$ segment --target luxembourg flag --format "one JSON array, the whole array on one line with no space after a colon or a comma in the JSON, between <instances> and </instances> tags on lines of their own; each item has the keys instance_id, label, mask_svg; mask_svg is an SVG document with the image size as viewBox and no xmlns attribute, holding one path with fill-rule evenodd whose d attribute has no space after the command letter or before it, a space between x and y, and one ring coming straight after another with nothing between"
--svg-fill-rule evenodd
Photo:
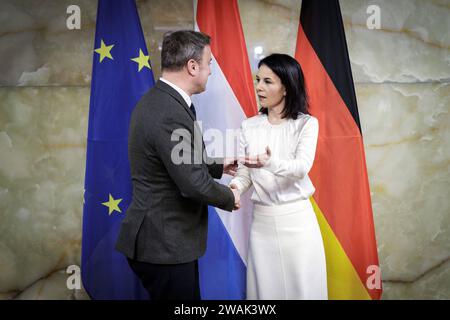
<instances>
[{"instance_id":1,"label":"luxembourg flag","mask_svg":"<svg viewBox=\"0 0 450 320\"><path fill-rule=\"evenodd\" d=\"M257 109L252 77L238 7L237 0L224 1L220 0L199 0L194 2L194 7L196 19L196 29L211 36L212 63L211 72L205 92L193 97L193 102L196 106L197 112L197 119L200 121L208 154L213 157L228 156L235 156L233 143L226 143L233 129L235 134L239 129L243 120L256 114ZM253 208L250 200L251 190L241 200L241 209L231 213L209 206L209 224L207 250L204 256L199 260L200 282L202 299L246 299L246 262L250 223ZM218 146L218 138L226 145L222 150L211 150L212 145ZM224 174L220 182L227 185L232 178Z\"/></svg>"}]
</instances>

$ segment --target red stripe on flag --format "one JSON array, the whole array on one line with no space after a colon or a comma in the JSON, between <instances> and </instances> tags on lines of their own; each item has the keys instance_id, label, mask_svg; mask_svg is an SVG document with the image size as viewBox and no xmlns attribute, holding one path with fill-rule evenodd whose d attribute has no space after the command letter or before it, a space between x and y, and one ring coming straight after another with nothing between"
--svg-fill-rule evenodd
<instances>
[{"instance_id":1,"label":"red stripe on flag","mask_svg":"<svg viewBox=\"0 0 450 320\"><path fill-rule=\"evenodd\" d=\"M372 274L367 274L367 268L371 265L378 265L378 260L369 187L362 136L353 118L329 76L320 61L305 34L300 23L299 25L295 59L301 64L304 73L310 105L310 113L318 118L320 127L315 160L310 176L316 188L314 197L332 229L358 273L362 282L366 287L366 280ZM373 299L379 299L381 295L381 289L367 289Z\"/></svg>"},{"instance_id":2,"label":"red stripe on flag","mask_svg":"<svg viewBox=\"0 0 450 320\"><path fill-rule=\"evenodd\" d=\"M247 117L251 117L257 113L257 108L252 76L247 53L246 45L241 23L237 0L198 0L197 11L197 22L199 30L211 36L211 50L222 70Z\"/></svg>"}]
</instances>

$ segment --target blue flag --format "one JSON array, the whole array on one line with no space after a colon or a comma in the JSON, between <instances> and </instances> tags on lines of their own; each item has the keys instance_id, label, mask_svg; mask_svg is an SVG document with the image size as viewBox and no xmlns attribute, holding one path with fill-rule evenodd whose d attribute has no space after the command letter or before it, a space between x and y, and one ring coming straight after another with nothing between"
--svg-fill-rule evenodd
<instances>
[{"instance_id":1,"label":"blue flag","mask_svg":"<svg viewBox=\"0 0 450 320\"><path fill-rule=\"evenodd\" d=\"M138 279L129 267L125 257L114 249L121 222L131 201L132 188L128 156L128 133L130 117L133 109L143 94L154 85L154 79L136 6L134 0L122 0L118 1L100 0L98 3L92 75L88 133L83 220L82 259L82 282L91 299L147 299L148 295Z\"/></svg>"}]
</instances>

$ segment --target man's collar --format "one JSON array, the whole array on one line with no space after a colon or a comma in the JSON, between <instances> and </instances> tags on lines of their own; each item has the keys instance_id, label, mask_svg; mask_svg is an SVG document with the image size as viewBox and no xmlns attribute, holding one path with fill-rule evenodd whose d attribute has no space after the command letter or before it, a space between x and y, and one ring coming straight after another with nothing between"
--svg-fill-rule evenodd
<instances>
[{"instance_id":1,"label":"man's collar","mask_svg":"<svg viewBox=\"0 0 450 320\"><path fill-rule=\"evenodd\" d=\"M160 80L170 86L180 94L186 103L188 107L190 107L192 103L190 96L182 89L173 83L168 80L163 78L164 77L160 77Z\"/></svg>"}]
</instances>

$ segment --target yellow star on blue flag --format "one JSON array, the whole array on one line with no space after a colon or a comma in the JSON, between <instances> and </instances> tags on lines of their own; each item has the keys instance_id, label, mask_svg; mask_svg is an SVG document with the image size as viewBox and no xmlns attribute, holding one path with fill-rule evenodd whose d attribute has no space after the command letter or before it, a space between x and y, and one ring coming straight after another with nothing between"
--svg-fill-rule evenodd
<instances>
[{"instance_id":1,"label":"yellow star on blue flag","mask_svg":"<svg viewBox=\"0 0 450 320\"><path fill-rule=\"evenodd\" d=\"M110 51L115 46L113 45L106 46L102 38L100 48L95 49L94 51L100 55L100 62L102 62L105 57L106 57L113 60L113 58Z\"/></svg>"},{"instance_id":2,"label":"yellow star on blue flag","mask_svg":"<svg viewBox=\"0 0 450 320\"><path fill-rule=\"evenodd\" d=\"M149 62L149 55L144 55L144 54L140 48L139 50L139 57L133 58L131 60L139 64L138 71L139 72L144 67L148 67L150 70L151 68Z\"/></svg>"},{"instance_id":3,"label":"yellow star on blue flag","mask_svg":"<svg viewBox=\"0 0 450 320\"><path fill-rule=\"evenodd\" d=\"M110 193L109 196L109 201L107 202L103 202L102 205L107 206L109 209L109 214L110 216L113 211L117 211L120 213L122 212L119 206L118 206L122 199L114 199Z\"/></svg>"}]
</instances>

